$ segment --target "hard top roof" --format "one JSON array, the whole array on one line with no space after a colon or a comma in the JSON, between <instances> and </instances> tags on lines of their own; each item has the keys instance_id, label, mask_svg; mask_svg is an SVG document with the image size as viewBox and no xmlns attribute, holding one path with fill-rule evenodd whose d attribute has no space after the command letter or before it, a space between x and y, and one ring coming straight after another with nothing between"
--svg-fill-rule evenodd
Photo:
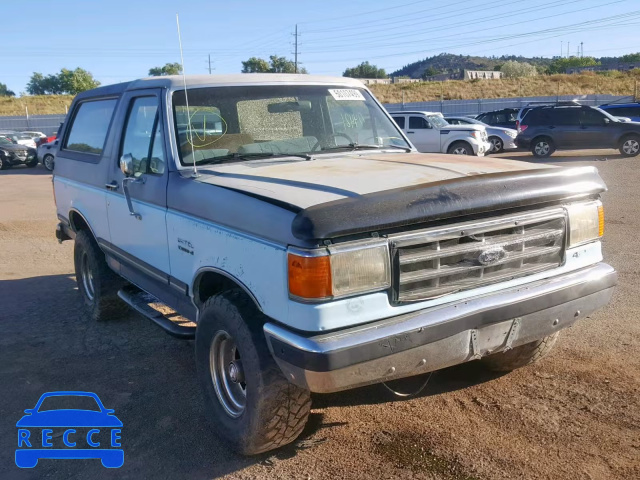
<instances>
[{"instance_id":1,"label":"hard top roof","mask_svg":"<svg viewBox=\"0 0 640 480\"><path fill-rule=\"evenodd\" d=\"M325 84L346 86L356 88L364 88L363 82L355 78L299 74L259 73L251 73L249 74L207 75L185 75L187 88L194 87L275 84L321 85ZM121 83L103 86L78 94L76 98L81 99L102 96L117 95L127 91L151 88L157 88L178 89L183 88L183 75L172 75L170 76L159 76L143 78Z\"/></svg>"}]
</instances>

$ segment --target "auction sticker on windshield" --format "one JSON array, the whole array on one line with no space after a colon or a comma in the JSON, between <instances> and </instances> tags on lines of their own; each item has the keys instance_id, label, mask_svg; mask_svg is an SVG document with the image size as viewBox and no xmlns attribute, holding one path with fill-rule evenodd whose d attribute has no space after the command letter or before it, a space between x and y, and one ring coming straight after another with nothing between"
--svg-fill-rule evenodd
<instances>
[{"instance_id":1,"label":"auction sticker on windshield","mask_svg":"<svg viewBox=\"0 0 640 480\"><path fill-rule=\"evenodd\" d=\"M340 101L348 100L353 101L353 100L360 101L365 101L365 98L359 90L355 89L328 89L329 92L335 100Z\"/></svg>"}]
</instances>

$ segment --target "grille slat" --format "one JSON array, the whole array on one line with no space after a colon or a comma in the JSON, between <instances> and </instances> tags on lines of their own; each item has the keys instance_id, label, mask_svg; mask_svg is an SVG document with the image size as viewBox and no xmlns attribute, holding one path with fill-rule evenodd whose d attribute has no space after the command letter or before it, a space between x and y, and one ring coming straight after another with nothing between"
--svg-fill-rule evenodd
<instances>
[{"instance_id":1,"label":"grille slat","mask_svg":"<svg viewBox=\"0 0 640 480\"><path fill-rule=\"evenodd\" d=\"M557 267L564 261L566 222L564 209L548 210L461 224L390 236L392 251L395 256L393 280L394 302L399 303L423 300L535 273Z\"/></svg>"}]
</instances>

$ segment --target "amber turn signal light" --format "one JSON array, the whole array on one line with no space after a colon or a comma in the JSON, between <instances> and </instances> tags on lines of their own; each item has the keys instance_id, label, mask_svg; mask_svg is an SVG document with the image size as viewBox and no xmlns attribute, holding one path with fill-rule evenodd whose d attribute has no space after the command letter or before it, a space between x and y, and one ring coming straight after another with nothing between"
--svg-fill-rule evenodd
<instances>
[{"instance_id":1,"label":"amber turn signal light","mask_svg":"<svg viewBox=\"0 0 640 480\"><path fill-rule=\"evenodd\" d=\"M601 204L597 207L598 215L598 233L601 238L604 234L604 208Z\"/></svg>"},{"instance_id":2,"label":"amber turn signal light","mask_svg":"<svg viewBox=\"0 0 640 480\"><path fill-rule=\"evenodd\" d=\"M332 297L332 284L330 258L328 255L320 256L302 256L291 253L288 253L288 274L289 290L290 294L305 299L317 299Z\"/></svg>"}]
</instances>

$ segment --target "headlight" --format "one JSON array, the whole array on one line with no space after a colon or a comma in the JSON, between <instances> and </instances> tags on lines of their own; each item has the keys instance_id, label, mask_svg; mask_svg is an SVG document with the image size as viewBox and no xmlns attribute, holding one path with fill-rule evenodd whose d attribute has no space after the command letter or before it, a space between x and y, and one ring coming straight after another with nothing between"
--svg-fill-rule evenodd
<instances>
[{"instance_id":1,"label":"headlight","mask_svg":"<svg viewBox=\"0 0 640 480\"><path fill-rule=\"evenodd\" d=\"M471 132L471 134L474 138L479 139L481 138L481 132L479 131L475 131L475 130Z\"/></svg>"},{"instance_id":2,"label":"headlight","mask_svg":"<svg viewBox=\"0 0 640 480\"><path fill-rule=\"evenodd\" d=\"M569 247L573 247L591 241L596 240L604 234L604 210L601 201L592 201L594 202L567 205L566 208L568 213L569 227Z\"/></svg>"},{"instance_id":3,"label":"headlight","mask_svg":"<svg viewBox=\"0 0 640 480\"><path fill-rule=\"evenodd\" d=\"M325 300L344 297L359 293L379 291L390 287L390 263L388 245L386 241L376 240L371 240L362 242L328 247L324 249L304 250L291 248L288 253L288 272L289 290L291 297L302 300L313 301Z\"/></svg>"},{"instance_id":4,"label":"headlight","mask_svg":"<svg viewBox=\"0 0 640 480\"><path fill-rule=\"evenodd\" d=\"M512 138L515 138L517 136L517 132L512 130L507 130L503 131L503 133Z\"/></svg>"}]
</instances>

